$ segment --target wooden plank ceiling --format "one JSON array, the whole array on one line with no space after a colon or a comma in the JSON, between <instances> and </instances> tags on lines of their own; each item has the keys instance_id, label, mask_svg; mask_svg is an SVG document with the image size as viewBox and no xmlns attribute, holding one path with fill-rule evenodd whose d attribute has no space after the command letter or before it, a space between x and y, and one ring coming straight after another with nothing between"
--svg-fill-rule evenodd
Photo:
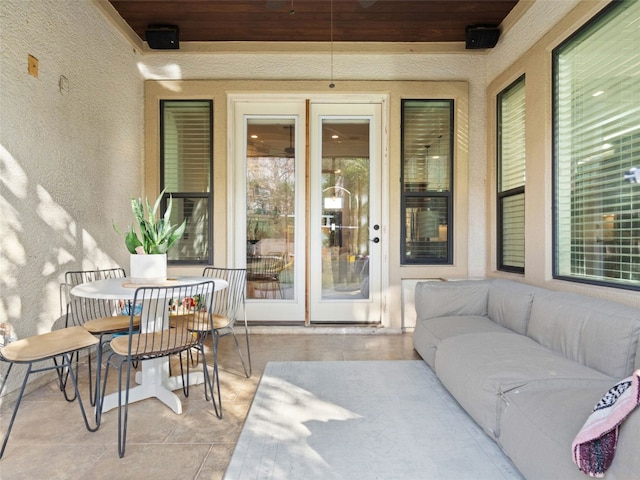
<instances>
[{"instance_id":1,"label":"wooden plank ceiling","mask_svg":"<svg viewBox=\"0 0 640 480\"><path fill-rule=\"evenodd\" d=\"M181 42L214 42L237 41L272 42L395 42L465 42L465 28L470 25L499 25L516 4L516 0L257 0L110 0L111 4L143 41L148 24L170 24L179 26L179 38Z\"/></svg>"}]
</instances>

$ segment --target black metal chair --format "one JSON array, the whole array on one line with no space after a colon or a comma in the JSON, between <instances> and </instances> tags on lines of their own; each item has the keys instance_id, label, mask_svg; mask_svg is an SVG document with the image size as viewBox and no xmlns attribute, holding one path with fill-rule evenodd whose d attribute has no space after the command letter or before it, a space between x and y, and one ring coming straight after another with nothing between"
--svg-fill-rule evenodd
<instances>
[{"instance_id":1,"label":"black metal chair","mask_svg":"<svg viewBox=\"0 0 640 480\"><path fill-rule=\"evenodd\" d=\"M188 327L197 333L199 340L197 360L191 360L191 364L197 364L200 354L204 354L204 342L211 335L212 339L213 359L213 375L208 378L212 381L209 387L215 407L217 396L217 402L220 409L216 412L219 418L222 418L221 392L218 371L218 345L220 336L232 335L247 379L252 373L249 336L245 309L244 311L246 285L246 269L237 269L213 267L206 267L203 272L203 277L208 278L225 280L228 284L227 288L216 290L212 296L212 304L207 317L201 316L198 321ZM247 351L247 361L245 362L234 328L235 323L241 313L244 317L244 323ZM171 319L171 326L178 326L184 321L180 315L173 315ZM181 368L184 369L181 356ZM184 394L188 396L188 387Z\"/></svg>"},{"instance_id":2,"label":"black metal chair","mask_svg":"<svg viewBox=\"0 0 640 480\"><path fill-rule=\"evenodd\" d=\"M128 311L129 305L124 301L74 297L70 292L72 288L80 284L104 279L119 278L126 279L124 268L112 268L84 271L70 271L65 273L65 285L67 297L67 311L66 326L72 325L81 326L99 339L96 354L96 363L95 382L89 382L91 406L95 406L99 391L103 352L113 335L129 332L130 316ZM92 378L92 365L91 358L89 355L89 377ZM140 322L139 316L134 316L135 323L138 327Z\"/></svg>"},{"instance_id":3,"label":"black metal chair","mask_svg":"<svg viewBox=\"0 0 640 480\"><path fill-rule=\"evenodd\" d=\"M96 410L101 412L110 368L118 369L118 456L123 457L125 453L128 415L129 393L134 362L142 362L187 352L194 348L200 349L203 357L203 371L205 382L205 397L210 392L213 398L212 382L207 367L201 340L194 332L202 321L209 323L209 331L213 330L210 314L214 288L214 281L203 279L201 283L163 287L141 287L136 290L132 304L129 327L127 335L117 336L110 341L111 352L107 360L100 401ZM190 362L186 361L186 373L182 371L182 383L188 389L189 368ZM135 323L138 310L140 314L140 324ZM173 317L179 317L181 322L173 322ZM213 399L214 407L219 417L218 408ZM169 304L177 307L175 313Z\"/></svg>"},{"instance_id":4,"label":"black metal chair","mask_svg":"<svg viewBox=\"0 0 640 480\"><path fill-rule=\"evenodd\" d=\"M252 375L251 357L249 335L245 306L247 277L247 270L215 267L206 267L203 272L204 277L224 279L228 282L228 287L215 292L213 307L213 324L220 337L232 335L247 379ZM245 362L234 328L241 315L244 320L245 337L247 352L247 361Z\"/></svg>"}]
</instances>

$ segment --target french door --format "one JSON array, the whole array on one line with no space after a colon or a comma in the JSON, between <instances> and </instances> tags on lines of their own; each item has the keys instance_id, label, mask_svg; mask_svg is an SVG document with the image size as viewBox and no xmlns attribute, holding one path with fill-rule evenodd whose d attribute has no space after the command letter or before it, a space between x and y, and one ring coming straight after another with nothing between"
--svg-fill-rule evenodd
<instances>
[{"instance_id":1,"label":"french door","mask_svg":"<svg viewBox=\"0 0 640 480\"><path fill-rule=\"evenodd\" d=\"M314 324L379 323L381 319L384 238L382 224L382 187L383 101L353 101L330 104L326 98L285 101L260 97L255 101L251 98L232 98L233 111L232 158L233 162L232 239L234 264L247 267L247 315L250 320L270 322L304 322Z\"/></svg>"}]
</instances>

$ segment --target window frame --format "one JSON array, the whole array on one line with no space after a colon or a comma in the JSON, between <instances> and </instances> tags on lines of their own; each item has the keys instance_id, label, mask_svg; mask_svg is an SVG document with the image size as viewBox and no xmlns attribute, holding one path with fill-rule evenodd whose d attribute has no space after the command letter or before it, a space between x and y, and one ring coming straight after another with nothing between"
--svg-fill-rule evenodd
<instances>
[{"instance_id":1,"label":"window frame","mask_svg":"<svg viewBox=\"0 0 640 480\"><path fill-rule=\"evenodd\" d=\"M561 238L560 233L560 223L562 219L560 215L560 203L558 198L560 185L559 181L560 171L560 146L562 139L559 138L559 117L560 113L558 101L559 91L560 55L564 48L581 38L593 29L609 21L608 16L614 14L616 10L632 3L624 0L622 1L612 1L580 28L552 50L552 146L553 150L552 161L552 190L553 194L552 245L552 274L555 279L597 286L627 290L640 291L640 281L633 285L634 280L630 279L626 282L616 281L613 276L609 281L605 275L595 276L580 275L573 272L568 273L560 273L561 260L560 255Z\"/></svg>"},{"instance_id":2,"label":"window frame","mask_svg":"<svg viewBox=\"0 0 640 480\"><path fill-rule=\"evenodd\" d=\"M497 270L512 273L524 274L526 265L521 267L513 265L509 265L505 264L504 255L504 231L505 227L504 216L504 200L513 197L523 195L526 209L526 152L525 155L525 178L523 185L505 190L501 190L501 181L503 165L503 160L502 151L503 145L501 133L502 131L502 113L501 102L505 95L522 84L525 96L523 121L526 129L526 77L524 73L498 94L496 100L496 159L497 163L496 172L496 184L497 200L496 217L497 237L496 252ZM522 247L525 254L525 258L523 258L523 264L526 260L526 238L524 238ZM526 216L525 218L525 229L526 227ZM524 140L526 146L526 136Z\"/></svg>"},{"instance_id":3,"label":"window frame","mask_svg":"<svg viewBox=\"0 0 640 480\"><path fill-rule=\"evenodd\" d=\"M400 262L401 266L422 265L454 265L453 258L454 247L453 243L454 233L454 203L455 151L454 147L456 127L455 122L456 105L454 98L402 98L401 103L401 121L400 125L401 133L401 169L400 186L401 190L400 213L401 222L400 255ZM448 145L449 153L449 182L448 191L444 192L426 190L421 192L407 191L405 177L405 168L407 163L405 159L405 104L410 102L445 102L449 104L449 136L450 140ZM443 198L447 199L447 225L446 256L441 259L433 256L433 260L427 259L413 259L407 258L407 229L406 220L407 200L412 198L416 199Z\"/></svg>"},{"instance_id":4,"label":"window frame","mask_svg":"<svg viewBox=\"0 0 640 480\"><path fill-rule=\"evenodd\" d=\"M165 192L161 201L161 207L162 211L166 211L168 200L170 195L174 201L177 199L207 199L207 204L208 226L207 224L208 244L206 259L196 260L166 259L169 265L213 265L213 238L214 186L213 180L214 140L214 103L212 99L184 99L168 98L159 100L159 119L160 123L159 140L159 150L160 192L165 189L165 139L164 110L167 103L189 103L196 102L209 104L210 145L209 152L209 192Z\"/></svg>"}]
</instances>

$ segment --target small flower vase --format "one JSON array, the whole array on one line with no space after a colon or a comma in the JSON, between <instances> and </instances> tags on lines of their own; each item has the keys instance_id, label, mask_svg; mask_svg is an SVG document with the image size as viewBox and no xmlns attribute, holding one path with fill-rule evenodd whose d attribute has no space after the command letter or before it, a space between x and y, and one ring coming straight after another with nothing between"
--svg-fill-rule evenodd
<instances>
[{"instance_id":1,"label":"small flower vase","mask_svg":"<svg viewBox=\"0 0 640 480\"><path fill-rule=\"evenodd\" d=\"M167 276L167 254L146 254L142 255L136 254L130 254L130 279L133 284L162 284L166 282Z\"/></svg>"}]
</instances>

